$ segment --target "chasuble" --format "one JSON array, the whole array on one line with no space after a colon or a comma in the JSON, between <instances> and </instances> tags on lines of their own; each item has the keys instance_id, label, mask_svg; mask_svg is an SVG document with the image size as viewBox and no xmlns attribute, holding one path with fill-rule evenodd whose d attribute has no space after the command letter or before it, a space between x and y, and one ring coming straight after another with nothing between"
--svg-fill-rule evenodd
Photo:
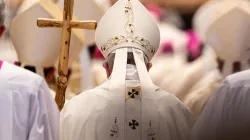
<instances>
[{"instance_id":1,"label":"chasuble","mask_svg":"<svg viewBox=\"0 0 250 140\"><path fill-rule=\"evenodd\" d=\"M154 114L158 117L159 121L157 122L152 121L146 122L142 122L141 117L141 109L142 101L140 84L137 71L133 65L127 65L126 97L130 97L125 102L125 109L126 119L124 128L121 128L118 117L110 118L114 121L109 124L105 118L109 112L107 108L111 101L109 97L109 89L110 79L94 89L85 92L71 99L65 106L61 113L61 140L80 140L84 139L99 140L106 140L106 135L111 139L118 140L121 133L125 132L125 140L141 140L142 138L141 131L145 131L147 135L145 136L148 140L152 140L153 138L161 140L188 140L189 133L195 121L192 114L176 97L162 90L155 86L154 90L155 90L154 94L157 103ZM149 103L146 107L151 107ZM114 103L113 108L117 107Z\"/></svg>"},{"instance_id":2,"label":"chasuble","mask_svg":"<svg viewBox=\"0 0 250 140\"><path fill-rule=\"evenodd\" d=\"M137 0L119 0L106 13L99 22L96 32L96 42L99 49L102 53L109 66L111 73L108 80L100 86L88 91L84 92L70 100L61 112L61 136L62 140L78 140L82 139L101 140L150 140L154 139L165 140L187 140L191 129L194 123L194 119L193 115L177 98L154 85L148 73L146 65L150 64L150 61L157 51L160 43L160 33L157 25L145 7Z\"/></svg>"}]
</instances>

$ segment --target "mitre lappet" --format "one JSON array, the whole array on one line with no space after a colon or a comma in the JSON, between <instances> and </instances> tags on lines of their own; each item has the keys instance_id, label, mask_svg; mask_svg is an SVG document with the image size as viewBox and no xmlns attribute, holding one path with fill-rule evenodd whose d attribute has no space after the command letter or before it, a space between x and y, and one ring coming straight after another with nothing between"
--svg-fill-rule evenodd
<instances>
[{"instance_id":1,"label":"mitre lappet","mask_svg":"<svg viewBox=\"0 0 250 140\"><path fill-rule=\"evenodd\" d=\"M17 17L13 21L10 28L10 36L13 42L13 44L17 52L19 59L21 67L27 68L31 68L33 72L35 72L41 76L45 76L44 68L50 67L54 67L59 57L60 50L61 44L61 28L46 28L42 29L37 26L37 19L41 17L47 18L51 18L55 19L60 20L62 19L63 11L55 4L49 0L26 0L21 6L17 13ZM83 46L84 41L84 37L82 33L78 30L73 30L71 34L71 40L70 42L72 47L70 49L69 65L78 57Z\"/></svg>"},{"instance_id":2,"label":"mitre lappet","mask_svg":"<svg viewBox=\"0 0 250 140\"><path fill-rule=\"evenodd\" d=\"M158 114L157 107L157 103L153 93L158 89L153 83L146 68L145 61L150 61L155 54L159 46L160 40L160 33L158 27L150 14L144 6L137 0L120 0L110 8L100 21L96 31L96 42L103 55L107 59L110 55L115 54L114 64L109 84L109 94L108 94L110 101L106 108L109 113L104 116L107 121L107 128L114 128L113 132L117 132L118 128L120 132L110 134L111 139L119 136L118 140L124 138L124 129L129 132L133 130L126 128L130 126L124 126L125 118L128 119L135 118L131 123L130 127L135 127L139 125L143 131L137 130L139 134L142 133L142 139L147 139L148 134L147 133L149 129L156 130L159 126ZM139 82L129 81L129 75L125 74L128 72L128 67L133 67L127 63L127 53L129 52L133 53L135 64L135 72L138 77ZM137 102L131 103L139 108L142 111L134 111L129 99L137 95L139 97ZM137 86L136 88L131 90L130 85Z\"/></svg>"}]
</instances>

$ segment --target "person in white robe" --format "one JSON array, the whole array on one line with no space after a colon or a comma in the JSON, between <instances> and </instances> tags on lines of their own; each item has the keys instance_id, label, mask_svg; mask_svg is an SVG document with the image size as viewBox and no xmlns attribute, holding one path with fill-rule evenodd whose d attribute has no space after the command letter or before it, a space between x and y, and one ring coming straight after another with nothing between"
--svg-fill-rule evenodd
<instances>
[{"instance_id":1,"label":"person in white robe","mask_svg":"<svg viewBox=\"0 0 250 140\"><path fill-rule=\"evenodd\" d=\"M150 61L155 54L159 46L160 40L160 34L159 29L152 17L145 7L137 0L120 0L110 8L100 21L96 30L96 41L97 45L103 54L106 61L103 65L105 67L109 80L104 83L100 86L85 92L75 97L66 104L61 113L61 140L73 140L88 139L95 140L99 139L106 140L112 139L117 140L144 140L148 139L171 140L187 140L194 122L194 118L192 114L177 98L154 85L149 75L148 71L152 65ZM115 23L112 19L116 19Z\"/></svg>"},{"instance_id":2,"label":"person in white robe","mask_svg":"<svg viewBox=\"0 0 250 140\"><path fill-rule=\"evenodd\" d=\"M10 29L10 36L18 55L21 67L28 69L48 79L50 78L49 82L48 82L51 89L52 96L55 96L54 88L55 90L55 73L56 69L55 67L59 55L61 43L61 29L56 29L52 28L46 29L39 28L36 24L38 18L48 18L61 19L63 13L59 6L58 6L49 0L25 0L22 4L17 12L17 16L16 17L11 24ZM79 30L73 30L72 33L71 44L75 47L71 47L70 52L71 57L69 61L69 66L78 57L82 48L84 40L83 41L83 36ZM69 93L65 95L68 97ZM47 69L52 71L46 71Z\"/></svg>"},{"instance_id":3,"label":"person in white robe","mask_svg":"<svg viewBox=\"0 0 250 140\"><path fill-rule=\"evenodd\" d=\"M219 140L246 140L250 139L249 129L250 125L250 114L249 105L250 77L249 79L250 69L245 71L241 72L228 76L223 83L216 92L215 95L211 101L207 106L193 129L192 136L192 140L212 140L210 139Z\"/></svg>"},{"instance_id":4,"label":"person in white robe","mask_svg":"<svg viewBox=\"0 0 250 140\"><path fill-rule=\"evenodd\" d=\"M206 46L202 49L203 44L200 38L195 31L190 30L186 32L180 30L176 27L167 22L164 21L164 12L159 6L155 5L148 5L148 9L151 13L156 21L160 29L161 35L161 44L157 56L153 58L154 66L150 72L151 77L155 84L159 86L163 89L171 93L172 93L182 101L187 95L190 88L196 84L203 76L207 74L214 69L216 69L212 57L213 53L210 48Z\"/></svg>"},{"instance_id":5,"label":"person in white robe","mask_svg":"<svg viewBox=\"0 0 250 140\"><path fill-rule=\"evenodd\" d=\"M213 96L216 90L220 85L225 77L233 73L248 69L249 68L248 59L249 53L247 53L248 49L247 47L249 43L248 38L249 34L248 32L250 24L248 19L250 16L249 11L245 10L249 8L249 1L243 0L236 1L228 0L220 1L212 0L201 7L198 11L195 17L196 28L200 33L208 45L212 46L216 54L217 60L217 69L212 71L201 79L197 84L193 86L189 92L188 96L184 100L184 104L188 106L197 118L199 117L206 105L210 100ZM229 21L235 21L232 23Z\"/></svg>"},{"instance_id":6,"label":"person in white robe","mask_svg":"<svg viewBox=\"0 0 250 140\"><path fill-rule=\"evenodd\" d=\"M0 139L3 140L59 140L59 111L55 103L49 93L49 89L46 83L43 78L37 75L8 63L0 60L0 109L1 113L0 118ZM5 6L5 2L2 0L0 2L0 39L6 28L4 24L5 12L4 14Z\"/></svg>"},{"instance_id":7,"label":"person in white robe","mask_svg":"<svg viewBox=\"0 0 250 140\"><path fill-rule=\"evenodd\" d=\"M0 139L3 140L59 140L59 117L60 117L58 108L50 94L49 88L43 78L37 75L8 63L6 62L0 61L0 108L1 112L0 119Z\"/></svg>"},{"instance_id":8,"label":"person in white robe","mask_svg":"<svg viewBox=\"0 0 250 140\"><path fill-rule=\"evenodd\" d=\"M187 88L192 86L204 75L212 69L211 65L207 66L204 71L204 62L209 63L209 58L207 48L204 51L204 55L202 54L201 58L199 58L201 54L200 47L201 43L199 39L193 35L196 33L190 32L186 33L180 30L168 22L165 21L169 16L169 13L167 13L157 5L147 5L147 8L154 18L156 22L160 29L161 35L161 41L159 50L156 55L153 59L154 67L150 71L150 75L153 81L156 85L169 92L175 94L179 99L182 95L182 93L186 94ZM107 80L105 71L101 65L104 61L103 57L98 57L101 55L96 49L92 63L93 79L94 87L100 85L106 80ZM187 59L190 52L195 52L192 58L200 61L191 63L187 63ZM197 72L201 73L194 79L188 81L190 82L186 82L186 75L190 75ZM98 1L92 0L97 4L104 3L108 1L102 0ZM182 89L179 85L182 85L182 87L187 87ZM107 9L103 8L103 12ZM167 14L168 16L164 15Z\"/></svg>"}]
</instances>

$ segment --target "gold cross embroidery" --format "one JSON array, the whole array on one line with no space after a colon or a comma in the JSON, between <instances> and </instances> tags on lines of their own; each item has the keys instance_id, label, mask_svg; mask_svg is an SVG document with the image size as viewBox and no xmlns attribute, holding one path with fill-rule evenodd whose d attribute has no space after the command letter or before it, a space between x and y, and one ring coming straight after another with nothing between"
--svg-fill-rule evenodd
<instances>
[{"instance_id":1,"label":"gold cross embroidery","mask_svg":"<svg viewBox=\"0 0 250 140\"><path fill-rule=\"evenodd\" d=\"M131 88L136 90L135 91L131 91L132 93L133 94L129 95L129 90L127 93L126 100L127 100L135 96L135 95L137 92L139 97L140 95L141 87L135 87L137 88Z\"/></svg>"}]
</instances>

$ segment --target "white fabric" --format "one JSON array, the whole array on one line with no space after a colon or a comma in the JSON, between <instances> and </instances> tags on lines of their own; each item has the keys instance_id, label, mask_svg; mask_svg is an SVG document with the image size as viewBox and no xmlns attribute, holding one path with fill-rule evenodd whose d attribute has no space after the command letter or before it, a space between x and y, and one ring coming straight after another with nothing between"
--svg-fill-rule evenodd
<instances>
[{"instance_id":1,"label":"white fabric","mask_svg":"<svg viewBox=\"0 0 250 140\"><path fill-rule=\"evenodd\" d=\"M223 78L219 70L215 69L202 76L202 78L196 83L195 83L189 91L187 95L184 97L183 102L191 111L197 119L200 116L207 103L208 103L214 94L216 89L220 86L221 83Z\"/></svg>"},{"instance_id":2,"label":"white fabric","mask_svg":"<svg viewBox=\"0 0 250 140\"><path fill-rule=\"evenodd\" d=\"M175 86L182 82L184 72L188 66L187 59L187 52L186 47L188 39L186 34L180 30L173 26L167 23L159 22L158 25L160 30L161 36L161 42L160 47L158 51L152 61L154 66L151 68L150 73L151 77L155 84L159 86L163 89L171 93L175 94L179 86ZM173 50L173 54L162 54L162 52L166 43L169 43L169 45L172 45Z\"/></svg>"},{"instance_id":3,"label":"white fabric","mask_svg":"<svg viewBox=\"0 0 250 140\"><path fill-rule=\"evenodd\" d=\"M96 43L99 48L104 56L105 58L116 49L129 46L133 46L133 48L137 48L143 51L150 61L156 52L160 43L160 33L159 29L157 25L148 11L138 0L119 0L107 11L101 19L97 27L96 32Z\"/></svg>"},{"instance_id":4,"label":"white fabric","mask_svg":"<svg viewBox=\"0 0 250 140\"><path fill-rule=\"evenodd\" d=\"M142 126L142 139L149 139L147 129L152 129L153 133L159 132L160 124L159 115L156 109L155 111L155 108L157 108L157 99L154 95L155 89L159 87L157 87L155 86L152 81L147 70L144 60L143 53L141 50L133 49L133 53L135 61L139 76L140 80L141 87L142 93L141 97L142 99L141 110L140 110L142 114L141 114L142 121L141 119ZM156 139L159 138L157 137L161 138L160 134L155 134L155 136L151 136ZM152 127L151 125L152 123Z\"/></svg>"},{"instance_id":5,"label":"white fabric","mask_svg":"<svg viewBox=\"0 0 250 140\"><path fill-rule=\"evenodd\" d=\"M245 0L236 0L238 1L230 0L211 0L203 5L197 12L194 21L196 30L200 33L204 41L212 47L217 55L218 58L223 60L224 63L221 74L218 69L215 69L206 75L202 76L201 80L189 90L188 96L184 99L184 103L190 108L197 118L201 115L200 114L210 99L214 94L215 91L225 77L229 75L233 72L233 62L237 61L241 62L241 70L246 69L246 62L249 57L249 47L248 49L249 40L246 34L249 34L248 30L250 26L250 22L249 18L250 14L250 5L249 1ZM196 73L188 77L188 79L195 79ZM217 61L212 61L211 61L213 65ZM210 140L214 138L209 137Z\"/></svg>"},{"instance_id":6,"label":"white fabric","mask_svg":"<svg viewBox=\"0 0 250 140\"><path fill-rule=\"evenodd\" d=\"M185 73L186 70L188 66L188 64L184 62L182 58L178 58L169 56L158 56L160 57L155 57L153 62L153 66L150 70L149 72L151 77L152 77L153 82L158 86L159 86L164 90L168 92L176 95L177 92L180 87L179 86L180 83L182 83Z\"/></svg>"},{"instance_id":7,"label":"white fabric","mask_svg":"<svg viewBox=\"0 0 250 140\"><path fill-rule=\"evenodd\" d=\"M72 140L89 139L94 140L98 139L107 140L111 139L120 140L144 140L149 139L170 140L174 139L179 140L186 140L189 135L189 131L192 126L194 121L193 116L178 100L167 93L161 90L153 84L146 67L144 60L144 54L150 60L157 50L160 42L160 34L158 28L143 5L137 0L119 0L104 16L101 20L97 28L96 35L96 39L98 46L106 58L111 53L115 53L114 63L110 79L101 86L86 92L70 100L63 110L61 116L61 127L62 125L61 137L65 140ZM138 72L139 80L135 77L131 80L126 80L127 73L135 71L127 71L127 59L128 51L133 54L136 68ZM117 16L117 21L113 22L111 19ZM84 113L80 113L81 109ZM77 125L73 122L76 121Z\"/></svg>"},{"instance_id":8,"label":"white fabric","mask_svg":"<svg viewBox=\"0 0 250 140\"><path fill-rule=\"evenodd\" d=\"M99 21L105 12L103 8L95 1L97 0L75 0L74 3L74 8L73 12L76 17L80 20L94 20L98 22L100 22ZM94 43L95 39L95 31L87 30L83 30L82 32L84 33L85 39L85 44L89 44ZM64 5L64 0L59 0L58 4L62 9Z\"/></svg>"},{"instance_id":9,"label":"white fabric","mask_svg":"<svg viewBox=\"0 0 250 140\"><path fill-rule=\"evenodd\" d=\"M103 116L106 123L102 129L109 128L110 128L114 121L114 119L117 119L117 124L119 128L119 135L117 139L120 140L124 140L125 136L125 114L125 82L126 72L127 52L127 48L121 48L123 49L118 49L117 48L115 57L114 64L109 85L109 90L110 90L108 94L109 102L106 107L104 111L105 112L109 112ZM104 136L103 135L103 139L110 139L112 134Z\"/></svg>"},{"instance_id":10,"label":"white fabric","mask_svg":"<svg viewBox=\"0 0 250 140\"><path fill-rule=\"evenodd\" d=\"M110 79L100 86L93 89L80 94L69 101L65 106L61 112L61 140L80 140L84 139L99 140L111 140L103 138L111 135L112 126L116 128L114 124L115 118L113 118L113 122L109 126L108 128L104 126L108 125L106 119L105 121L104 116L109 114L104 110L110 102L109 93L109 89ZM192 114L190 112L177 98L170 94L158 88L156 88L152 94L154 95L157 102L156 113L162 115L159 115L159 128L156 129L159 131L151 131L150 126L148 129L149 134L156 132L157 136L156 140L188 140L189 133L194 123L194 119ZM129 66L127 70L127 75L135 75L134 80L129 80L130 82L126 81L126 85L130 87L131 83L134 87L138 86L138 82L136 74L133 72L137 71L132 67ZM138 139L141 135L141 132L135 134L130 127L126 127L130 129L129 133L126 133L126 137L130 140L140 140ZM131 113L125 115L130 116L137 112L140 106L134 106ZM149 122L143 124L149 126ZM119 132L121 132L121 128L119 126ZM114 108L117 106L113 106Z\"/></svg>"},{"instance_id":11,"label":"white fabric","mask_svg":"<svg viewBox=\"0 0 250 140\"><path fill-rule=\"evenodd\" d=\"M110 0L93 0L104 10L102 11L107 11L111 6Z\"/></svg>"},{"instance_id":12,"label":"white fabric","mask_svg":"<svg viewBox=\"0 0 250 140\"><path fill-rule=\"evenodd\" d=\"M57 107L54 101L50 95L49 89L42 77L12 65L4 62L0 71L0 113L1 111L0 119L0 139L3 140L59 140L59 112Z\"/></svg>"},{"instance_id":13,"label":"white fabric","mask_svg":"<svg viewBox=\"0 0 250 140\"><path fill-rule=\"evenodd\" d=\"M153 67L151 68L150 73L154 82L158 85L163 89L173 94L178 97L181 101L184 101L184 98L189 94L192 87L204 77L212 71L217 69L217 63L216 65L215 55L212 49L208 46L206 46L204 50L203 55L197 59L197 60L191 63L184 63L182 58L169 58L165 57L161 58L163 62L156 63L153 63ZM162 64L164 61L166 64Z\"/></svg>"},{"instance_id":14,"label":"white fabric","mask_svg":"<svg viewBox=\"0 0 250 140\"><path fill-rule=\"evenodd\" d=\"M212 46L216 53L219 58L225 60L225 65L223 68L223 76L225 77L232 72L231 68L234 61L241 61L244 65L249 59L249 49L248 44L250 43L248 36L250 36L250 4L248 0L212 0L202 5L199 9L195 15L194 20L194 25L196 30L207 44Z\"/></svg>"},{"instance_id":15,"label":"white fabric","mask_svg":"<svg viewBox=\"0 0 250 140\"><path fill-rule=\"evenodd\" d=\"M250 74L250 70L248 70L229 76L228 76L224 82L216 92L212 100L208 104L192 130L192 140L246 140L250 139L249 126L250 128L250 109L249 111L250 106L249 102L250 98L249 94L250 88L250 80L249 76Z\"/></svg>"},{"instance_id":16,"label":"white fabric","mask_svg":"<svg viewBox=\"0 0 250 140\"><path fill-rule=\"evenodd\" d=\"M39 28L36 23L38 18L50 18L60 20L62 20L63 10L61 9L55 4L50 0L25 0L20 7L15 18L10 26L10 37L17 52L20 62L28 64L33 66L44 67L49 67L54 66L59 56L61 44L61 28ZM69 56L69 61L68 65L70 66L73 61L77 59L81 51L84 42L84 38L80 30L72 30L71 35L71 39L70 44L75 47L70 47Z\"/></svg>"},{"instance_id":17,"label":"white fabric","mask_svg":"<svg viewBox=\"0 0 250 140\"><path fill-rule=\"evenodd\" d=\"M88 49L86 46L82 51L80 55L80 62L81 68L80 66L81 70L80 72L81 74L81 91L84 91L89 89L93 87L93 80L92 67L93 63L92 62L89 54Z\"/></svg>"},{"instance_id":18,"label":"white fabric","mask_svg":"<svg viewBox=\"0 0 250 140\"><path fill-rule=\"evenodd\" d=\"M113 130L111 134L103 138L105 139L114 139L122 140L134 138L137 139L145 139L161 137L159 132L160 124L159 115L156 109L157 107L157 100L153 94L157 88L152 82L144 62L144 53L150 61L151 59L159 47L160 37L159 29L149 13L143 5L137 0L120 0L104 15L99 24L96 31L96 41L104 56L106 57L115 50L116 53L112 73L110 80L110 90L108 95L111 102L107 106L104 111L109 113L103 117L106 121L105 128L110 128L113 124L119 131L117 136L117 130ZM127 56L128 48L132 48L132 51L139 77L139 84L140 91L136 90L140 97L139 100L134 102L137 107L135 110L129 106L134 103L126 100L133 100L132 97L125 98L130 94L125 92L128 87L129 82L125 83ZM112 17L117 17L117 23L110 22ZM131 123L138 125L137 131L134 125L131 131ZM148 129L151 129L153 135L149 134Z\"/></svg>"}]
</instances>

